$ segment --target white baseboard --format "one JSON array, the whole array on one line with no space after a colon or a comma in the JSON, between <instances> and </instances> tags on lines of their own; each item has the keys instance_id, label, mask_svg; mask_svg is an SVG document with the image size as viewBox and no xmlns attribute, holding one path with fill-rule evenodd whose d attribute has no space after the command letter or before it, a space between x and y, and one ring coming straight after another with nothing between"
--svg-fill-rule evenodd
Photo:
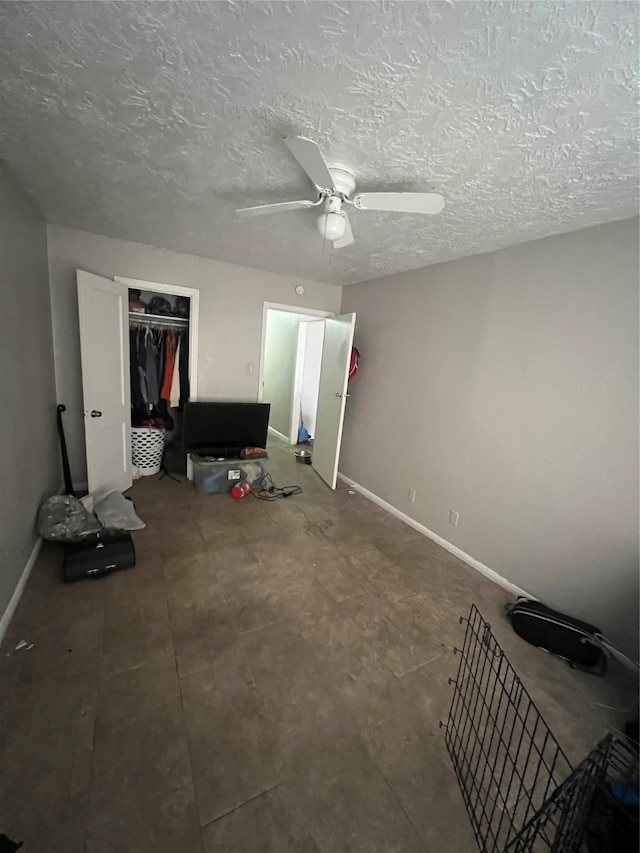
<instances>
[{"instance_id":1,"label":"white baseboard","mask_svg":"<svg viewBox=\"0 0 640 853\"><path fill-rule=\"evenodd\" d=\"M350 478L338 472L338 477L359 493L433 541L466 563L472 568L514 595L532 597L528 593L473 557L443 538L381 498L355 482Z\"/></svg>"},{"instance_id":2,"label":"white baseboard","mask_svg":"<svg viewBox=\"0 0 640 853\"><path fill-rule=\"evenodd\" d=\"M0 620L0 643L2 642L20 600L29 577L40 551L43 540L39 535L33 548L30 556L25 566L12 596Z\"/></svg>"},{"instance_id":3,"label":"white baseboard","mask_svg":"<svg viewBox=\"0 0 640 853\"><path fill-rule=\"evenodd\" d=\"M290 437L286 436L277 430L270 426L269 425L268 431L278 438L282 440L288 444L290 444Z\"/></svg>"}]
</instances>

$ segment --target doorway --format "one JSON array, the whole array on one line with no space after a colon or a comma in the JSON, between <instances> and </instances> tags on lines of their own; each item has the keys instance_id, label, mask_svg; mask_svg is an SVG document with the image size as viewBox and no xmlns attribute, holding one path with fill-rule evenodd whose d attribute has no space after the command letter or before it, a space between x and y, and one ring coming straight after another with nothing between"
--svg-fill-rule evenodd
<instances>
[{"instance_id":1,"label":"doorway","mask_svg":"<svg viewBox=\"0 0 640 853\"><path fill-rule=\"evenodd\" d=\"M302 422L310 437L314 436L324 329L323 318L331 316L328 312L317 311L272 303L265 303L263 315L263 327L258 400L271 403L269 429L273 434L292 445L297 443Z\"/></svg>"},{"instance_id":2,"label":"doorway","mask_svg":"<svg viewBox=\"0 0 640 853\"><path fill-rule=\"evenodd\" d=\"M303 400L306 391L312 405L306 405L307 416L313 421L313 446L312 467L331 489L336 489L337 473L346 403L350 364L356 320L356 314L333 315L323 312L302 312L296 307L265 303L263 314L263 327L258 400L271 403L270 431L292 446L297 443L301 422L304 418ZM315 341L316 334L314 326L316 322L323 330L322 346L308 346L308 341ZM318 365L317 353L321 354Z\"/></svg>"}]
</instances>

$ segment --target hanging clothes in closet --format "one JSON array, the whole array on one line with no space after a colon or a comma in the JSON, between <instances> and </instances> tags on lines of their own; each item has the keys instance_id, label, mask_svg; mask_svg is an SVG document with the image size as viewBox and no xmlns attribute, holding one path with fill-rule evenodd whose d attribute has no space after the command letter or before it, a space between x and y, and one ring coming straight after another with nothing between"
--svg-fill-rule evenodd
<instances>
[{"instance_id":1,"label":"hanging clothes in closet","mask_svg":"<svg viewBox=\"0 0 640 853\"><path fill-rule=\"evenodd\" d=\"M170 420L168 406L182 410L189 397L188 361L189 347L188 329L160 328L134 323L130 327L130 366L132 425L139 426L156 419Z\"/></svg>"}]
</instances>

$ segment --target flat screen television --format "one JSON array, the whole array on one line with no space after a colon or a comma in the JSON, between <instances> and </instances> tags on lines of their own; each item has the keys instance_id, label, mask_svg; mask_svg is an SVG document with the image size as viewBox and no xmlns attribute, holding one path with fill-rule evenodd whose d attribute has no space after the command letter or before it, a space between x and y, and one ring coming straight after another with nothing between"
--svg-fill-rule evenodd
<instances>
[{"instance_id":1,"label":"flat screen television","mask_svg":"<svg viewBox=\"0 0 640 853\"><path fill-rule=\"evenodd\" d=\"M187 402L184 407L183 438L185 451L205 456L214 456L218 458L235 458L243 448L251 446L266 447L270 407L270 403L240 402Z\"/></svg>"}]
</instances>

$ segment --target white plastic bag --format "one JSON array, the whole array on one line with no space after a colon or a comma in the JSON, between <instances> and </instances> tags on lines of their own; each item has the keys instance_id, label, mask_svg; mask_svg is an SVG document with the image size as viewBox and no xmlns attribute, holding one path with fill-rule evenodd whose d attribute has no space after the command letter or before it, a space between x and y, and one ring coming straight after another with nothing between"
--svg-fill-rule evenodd
<instances>
[{"instance_id":1,"label":"white plastic bag","mask_svg":"<svg viewBox=\"0 0 640 853\"><path fill-rule=\"evenodd\" d=\"M105 528L115 528L129 530L140 530L146 526L137 515L132 502L124 497L120 492L112 491L95 503L94 511Z\"/></svg>"}]
</instances>

